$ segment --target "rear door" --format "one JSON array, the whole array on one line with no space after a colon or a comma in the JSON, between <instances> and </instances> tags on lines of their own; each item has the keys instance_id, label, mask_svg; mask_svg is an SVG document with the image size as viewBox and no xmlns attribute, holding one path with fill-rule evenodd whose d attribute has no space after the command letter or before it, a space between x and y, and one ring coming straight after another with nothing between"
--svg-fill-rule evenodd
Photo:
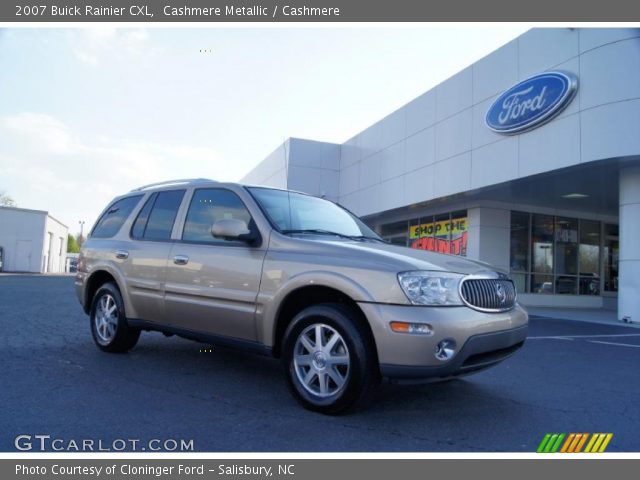
<instances>
[{"instance_id":1,"label":"rear door","mask_svg":"<svg viewBox=\"0 0 640 480\"><path fill-rule=\"evenodd\" d=\"M121 267L126 276L127 290L137 318L157 323L166 323L163 297L167 263L171 248L171 239L176 217L185 193L183 189L154 192L146 201L133 223L130 232L131 241L127 249L116 253L127 256Z\"/></svg>"},{"instance_id":2,"label":"rear door","mask_svg":"<svg viewBox=\"0 0 640 480\"><path fill-rule=\"evenodd\" d=\"M251 246L243 241L218 239L211 235L211 227L216 220L231 218L240 219L250 225L253 221L248 209L238 195L229 189L218 187L196 189L192 195L179 238L173 245L169 259L165 289L165 303L168 320L171 325L182 329L252 341L257 339L255 320L256 303L263 261L266 251L266 241L259 246Z\"/></svg>"}]
</instances>

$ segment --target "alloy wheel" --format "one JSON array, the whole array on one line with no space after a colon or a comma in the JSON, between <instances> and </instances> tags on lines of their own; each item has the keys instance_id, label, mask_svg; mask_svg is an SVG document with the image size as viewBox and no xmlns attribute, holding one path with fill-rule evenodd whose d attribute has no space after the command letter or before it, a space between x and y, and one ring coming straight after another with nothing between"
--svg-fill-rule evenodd
<instances>
[{"instance_id":1,"label":"alloy wheel","mask_svg":"<svg viewBox=\"0 0 640 480\"><path fill-rule=\"evenodd\" d=\"M338 394L346 386L350 368L350 358L348 348L344 339L337 330L326 324L317 323L309 326L301 332L296 341L293 354L293 361L296 375L301 385L311 394L321 397L327 397Z\"/></svg>"},{"instance_id":2,"label":"alloy wheel","mask_svg":"<svg viewBox=\"0 0 640 480\"><path fill-rule=\"evenodd\" d=\"M117 330L119 314L116 302L113 296L107 293L102 296L99 300L95 310L95 316L94 321L96 333L99 341L104 344L108 344L112 341L116 334Z\"/></svg>"}]
</instances>

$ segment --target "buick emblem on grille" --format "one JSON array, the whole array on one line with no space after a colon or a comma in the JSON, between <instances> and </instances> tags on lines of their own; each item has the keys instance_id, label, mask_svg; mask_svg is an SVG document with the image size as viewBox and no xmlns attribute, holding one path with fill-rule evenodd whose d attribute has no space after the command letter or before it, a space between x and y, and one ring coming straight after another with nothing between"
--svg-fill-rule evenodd
<instances>
[{"instance_id":1,"label":"buick emblem on grille","mask_svg":"<svg viewBox=\"0 0 640 480\"><path fill-rule=\"evenodd\" d=\"M496 293L497 297L500 302L500 304L504 304L506 300L506 292L502 284L497 282L496 287Z\"/></svg>"}]
</instances>

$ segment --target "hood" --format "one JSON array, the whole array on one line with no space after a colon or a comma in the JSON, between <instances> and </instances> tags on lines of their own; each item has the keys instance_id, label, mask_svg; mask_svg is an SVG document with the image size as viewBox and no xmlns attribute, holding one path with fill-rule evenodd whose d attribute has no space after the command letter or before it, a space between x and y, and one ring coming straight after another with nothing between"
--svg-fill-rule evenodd
<instances>
[{"instance_id":1,"label":"hood","mask_svg":"<svg viewBox=\"0 0 640 480\"><path fill-rule=\"evenodd\" d=\"M444 271L465 274L474 274L489 270L494 271L498 270L486 263L468 259L460 256L445 254L376 242L331 242L335 244L341 244L342 248L378 256L387 260L397 265L400 270L419 270Z\"/></svg>"},{"instance_id":2,"label":"hood","mask_svg":"<svg viewBox=\"0 0 640 480\"><path fill-rule=\"evenodd\" d=\"M476 274L487 270L499 271L490 265L482 262L466 259L465 257L443 254L372 241L354 241L321 236L299 236L293 237L278 235L272 241L272 246L276 248L280 247L289 251L293 250L306 255L321 256L325 265L337 264L351 267L384 271L396 272L415 270L444 271L465 274Z\"/></svg>"}]
</instances>

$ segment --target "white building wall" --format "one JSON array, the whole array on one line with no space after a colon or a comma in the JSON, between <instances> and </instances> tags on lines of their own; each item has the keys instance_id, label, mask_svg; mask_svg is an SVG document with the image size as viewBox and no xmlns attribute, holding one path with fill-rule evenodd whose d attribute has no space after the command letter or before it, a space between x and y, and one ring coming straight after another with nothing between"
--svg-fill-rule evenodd
<instances>
[{"instance_id":1,"label":"white building wall","mask_svg":"<svg viewBox=\"0 0 640 480\"><path fill-rule=\"evenodd\" d=\"M620 176L620 239L618 318L629 322L640 323L640 247L638 240L640 236L640 167L631 167L621 170Z\"/></svg>"},{"instance_id":2,"label":"white building wall","mask_svg":"<svg viewBox=\"0 0 640 480\"><path fill-rule=\"evenodd\" d=\"M65 273L65 263L66 259L67 243L68 228L57 220L49 215L46 217L45 231L46 229L45 240L45 248L43 248L43 260L46 256L47 262L43 264L43 273ZM47 242L47 238L51 238L51 242Z\"/></svg>"},{"instance_id":3,"label":"white building wall","mask_svg":"<svg viewBox=\"0 0 640 480\"><path fill-rule=\"evenodd\" d=\"M273 152L242 179L242 183L275 187L296 190L318 196L322 196L334 201L338 200L339 186L340 146L336 144L294 138L290 138Z\"/></svg>"},{"instance_id":4,"label":"white building wall","mask_svg":"<svg viewBox=\"0 0 640 480\"><path fill-rule=\"evenodd\" d=\"M462 71L347 141L341 147L339 201L358 215L367 215L421 201L426 201L581 163L636 154L640 151L640 136L636 133L640 120L640 29L562 29L533 29ZM567 109L549 123L530 132L508 138L490 131L483 122L489 106L502 91L530 76L552 68L575 73L579 79L578 93Z\"/></svg>"},{"instance_id":5,"label":"white building wall","mask_svg":"<svg viewBox=\"0 0 640 480\"><path fill-rule=\"evenodd\" d=\"M42 272L42 254L44 246L44 235L47 212L20 209L16 208L0 208L0 245L4 250L4 271Z\"/></svg>"},{"instance_id":6,"label":"white building wall","mask_svg":"<svg viewBox=\"0 0 640 480\"><path fill-rule=\"evenodd\" d=\"M467 209L468 227L468 236L467 257L473 259L485 262L508 273L510 269L510 243L511 211L507 209L477 207Z\"/></svg>"},{"instance_id":7,"label":"white building wall","mask_svg":"<svg viewBox=\"0 0 640 480\"><path fill-rule=\"evenodd\" d=\"M291 147L290 148L291 138L277 148L244 177L240 182L253 185L261 185L279 188L287 188L287 165Z\"/></svg>"},{"instance_id":8,"label":"white building wall","mask_svg":"<svg viewBox=\"0 0 640 480\"><path fill-rule=\"evenodd\" d=\"M362 216L460 193L582 163L637 154L640 150L640 136L636 133L640 118L640 28L594 29L538 28L530 30L379 121L339 146L306 140L290 139L277 149L243 178L243 182L301 190L335 199L358 215ZM515 136L503 136L488 129L484 122L487 109L499 94L519 81L546 70L563 70L577 74L580 89L571 103L557 118L534 130Z\"/></svg>"},{"instance_id":9,"label":"white building wall","mask_svg":"<svg viewBox=\"0 0 640 480\"><path fill-rule=\"evenodd\" d=\"M617 159L640 154L640 28L595 29L536 28L515 39L369 127L337 147L317 142L293 139L271 155L242 180L300 190L334 199L359 216L366 216L411 205L440 199L441 213L456 209L446 207L448 197L555 170L612 158L612 168L618 168ZM547 70L561 70L575 74L580 82L577 94L565 110L545 125L519 135L505 136L492 132L485 124L486 111L498 95L520 81ZM509 270L509 208L468 206L469 231L468 256ZM529 305L603 306L603 297L548 295L522 295ZM629 236L621 231L621 250L629 245ZM338 168L334 170L336 156Z\"/></svg>"}]
</instances>

